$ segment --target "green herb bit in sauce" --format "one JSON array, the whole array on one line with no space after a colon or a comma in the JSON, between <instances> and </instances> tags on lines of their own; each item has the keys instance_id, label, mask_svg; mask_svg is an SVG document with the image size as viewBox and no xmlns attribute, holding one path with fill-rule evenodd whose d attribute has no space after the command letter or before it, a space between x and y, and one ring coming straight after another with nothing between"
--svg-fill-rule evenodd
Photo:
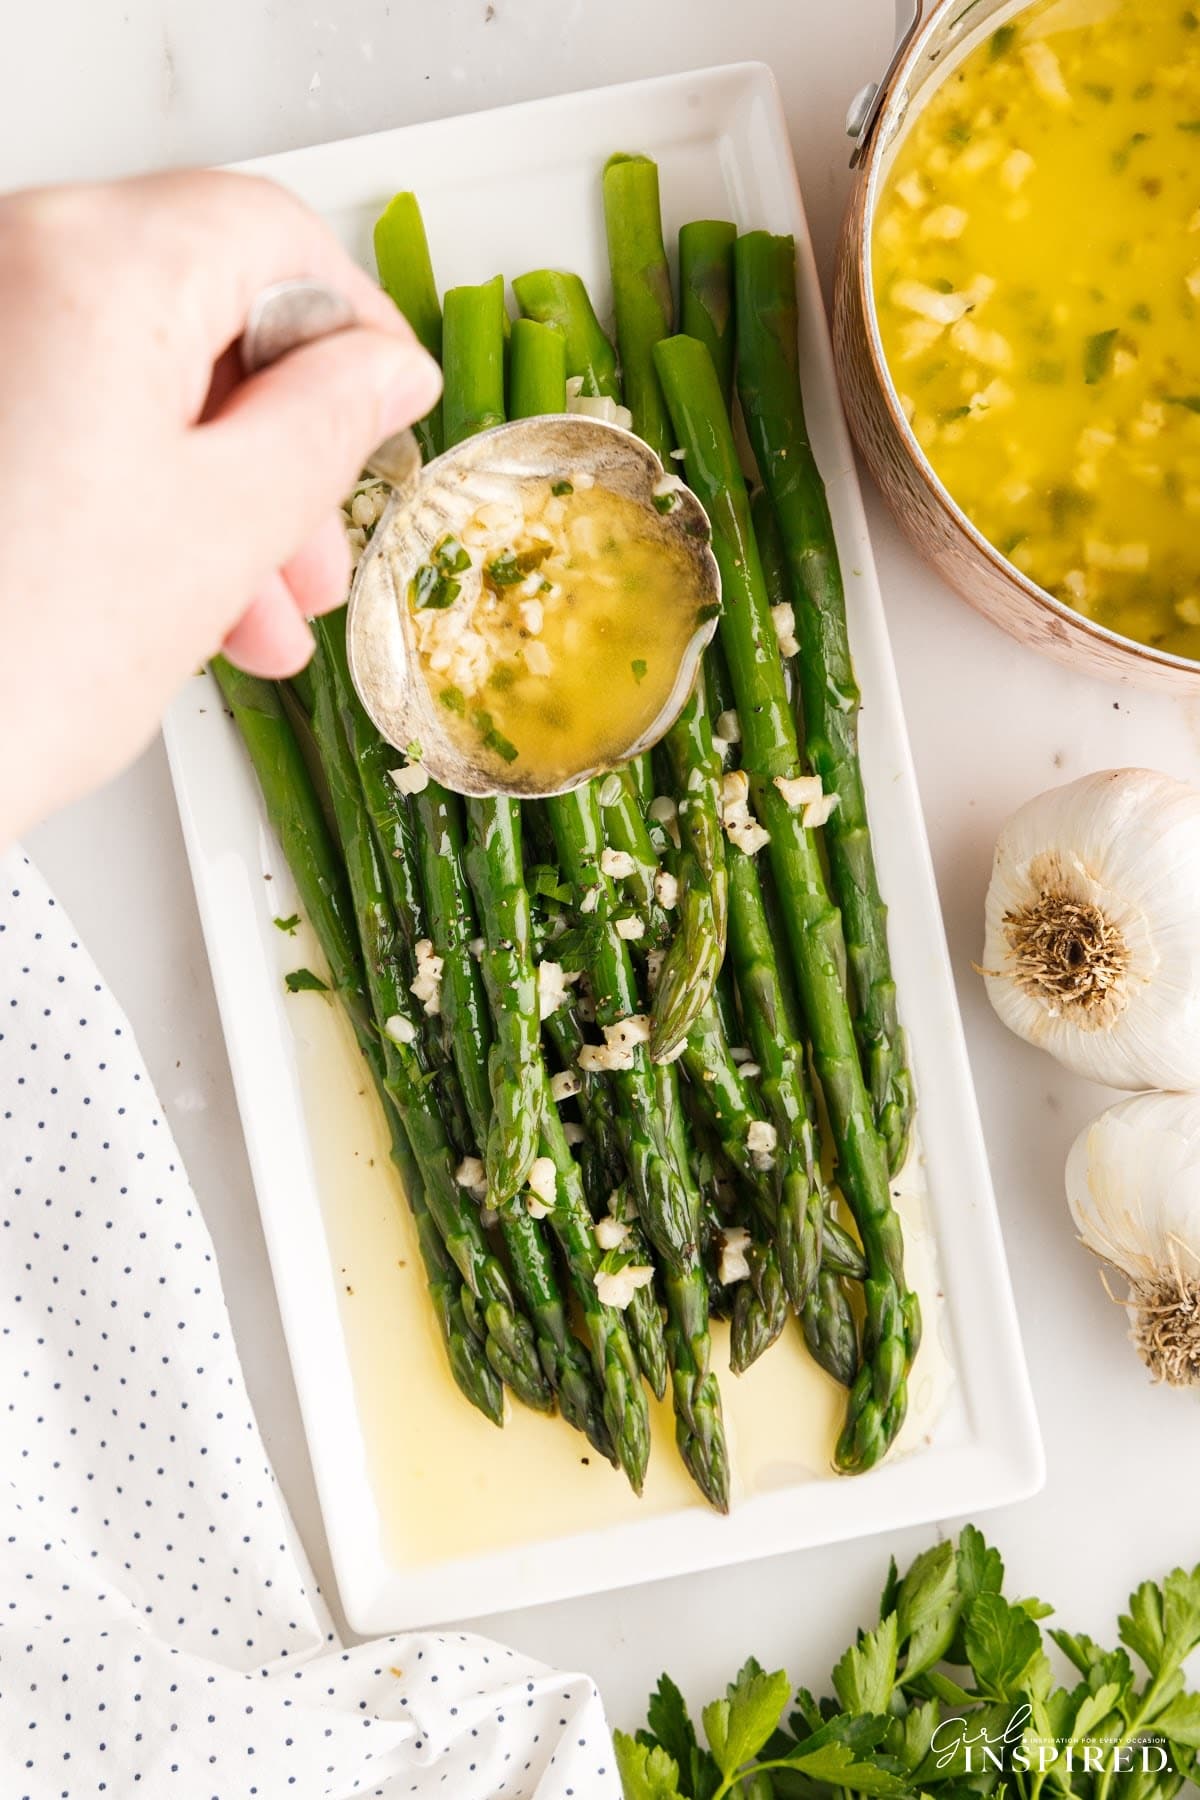
<instances>
[{"instance_id":1,"label":"green herb bit in sauce","mask_svg":"<svg viewBox=\"0 0 1200 1800\"><path fill-rule=\"evenodd\" d=\"M1085 82L1081 84L1083 92L1103 104L1111 104L1114 98L1115 91L1111 85L1092 82Z\"/></svg>"},{"instance_id":2,"label":"green herb bit in sauce","mask_svg":"<svg viewBox=\"0 0 1200 1800\"><path fill-rule=\"evenodd\" d=\"M465 714L465 697L458 687L451 685L442 689L439 698L440 703L449 710L461 716Z\"/></svg>"},{"instance_id":3,"label":"green herb bit in sauce","mask_svg":"<svg viewBox=\"0 0 1200 1800\"><path fill-rule=\"evenodd\" d=\"M453 578L470 567L470 555L454 536L448 534L434 547L431 560L419 566L410 583L410 599L415 610L443 610L451 606L461 591L461 583Z\"/></svg>"},{"instance_id":4,"label":"green herb bit in sauce","mask_svg":"<svg viewBox=\"0 0 1200 1800\"><path fill-rule=\"evenodd\" d=\"M483 710L478 710L473 715L472 721L485 747L490 749L504 760L511 763L517 759L519 753L515 745L496 728L491 714Z\"/></svg>"},{"instance_id":5,"label":"green herb bit in sauce","mask_svg":"<svg viewBox=\"0 0 1200 1800\"><path fill-rule=\"evenodd\" d=\"M636 658L631 663L631 670L634 677L639 683L644 679L648 669L648 665L646 659Z\"/></svg>"},{"instance_id":6,"label":"green herb bit in sauce","mask_svg":"<svg viewBox=\"0 0 1200 1800\"><path fill-rule=\"evenodd\" d=\"M537 568L551 552L551 544L534 546L521 552L505 551L485 566L485 577L496 589L518 584Z\"/></svg>"},{"instance_id":7,"label":"green herb bit in sauce","mask_svg":"<svg viewBox=\"0 0 1200 1800\"><path fill-rule=\"evenodd\" d=\"M553 482L551 486L551 494L557 497L565 497L574 493L573 483L564 479Z\"/></svg>"},{"instance_id":8,"label":"green herb bit in sauce","mask_svg":"<svg viewBox=\"0 0 1200 1800\"><path fill-rule=\"evenodd\" d=\"M656 511L661 514L668 514L674 511L678 504L678 495L673 491L653 495L653 504Z\"/></svg>"},{"instance_id":9,"label":"green herb bit in sauce","mask_svg":"<svg viewBox=\"0 0 1200 1800\"><path fill-rule=\"evenodd\" d=\"M1194 395L1180 396L1165 396L1166 403L1173 406L1180 407L1200 415L1200 395Z\"/></svg>"},{"instance_id":10,"label":"green herb bit in sauce","mask_svg":"<svg viewBox=\"0 0 1200 1800\"><path fill-rule=\"evenodd\" d=\"M288 935L294 935L300 921L300 916L297 912L287 917L275 917L273 922L277 929Z\"/></svg>"},{"instance_id":11,"label":"green herb bit in sauce","mask_svg":"<svg viewBox=\"0 0 1200 1800\"><path fill-rule=\"evenodd\" d=\"M1094 385L1110 374L1119 330L1113 328L1093 335L1085 340L1083 365L1085 382L1089 385Z\"/></svg>"},{"instance_id":12,"label":"green herb bit in sauce","mask_svg":"<svg viewBox=\"0 0 1200 1800\"><path fill-rule=\"evenodd\" d=\"M996 61L1005 55L1011 47L1016 37L1016 25L1010 22L999 27L992 35L990 41L990 52L991 60Z\"/></svg>"},{"instance_id":13,"label":"green herb bit in sauce","mask_svg":"<svg viewBox=\"0 0 1200 1800\"><path fill-rule=\"evenodd\" d=\"M1132 134L1126 143L1113 152L1111 160L1114 172L1121 173L1125 171L1129 164L1134 149L1148 141L1149 134L1143 131L1139 131Z\"/></svg>"}]
</instances>

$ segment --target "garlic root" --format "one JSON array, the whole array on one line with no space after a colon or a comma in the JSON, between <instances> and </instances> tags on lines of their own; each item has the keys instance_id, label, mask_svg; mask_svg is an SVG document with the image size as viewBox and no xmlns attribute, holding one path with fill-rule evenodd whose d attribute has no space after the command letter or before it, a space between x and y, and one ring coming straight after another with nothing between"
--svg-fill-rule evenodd
<instances>
[{"instance_id":1,"label":"garlic root","mask_svg":"<svg viewBox=\"0 0 1200 1800\"><path fill-rule=\"evenodd\" d=\"M1131 1340L1155 1380L1174 1386L1200 1386L1200 1094L1146 1093L1116 1105L1098 1117L1079 1135L1069 1154L1066 1169L1067 1198L1082 1243L1128 1282L1128 1296L1118 1302L1127 1310Z\"/></svg>"}]
</instances>

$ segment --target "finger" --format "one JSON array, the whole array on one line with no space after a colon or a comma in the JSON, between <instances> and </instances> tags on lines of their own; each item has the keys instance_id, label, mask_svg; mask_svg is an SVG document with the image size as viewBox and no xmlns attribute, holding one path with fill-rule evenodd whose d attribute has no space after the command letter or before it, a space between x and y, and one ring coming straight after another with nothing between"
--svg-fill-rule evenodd
<instances>
[{"instance_id":1,"label":"finger","mask_svg":"<svg viewBox=\"0 0 1200 1800\"><path fill-rule=\"evenodd\" d=\"M287 563L350 489L370 452L386 437L429 411L441 390L441 370L411 336L399 337L353 328L302 347L238 386L214 418L193 429L188 446L193 497L219 531L229 518L239 519L237 549L247 560L246 584L254 587L267 571ZM255 495L254 507L246 506L247 492Z\"/></svg>"},{"instance_id":2,"label":"finger","mask_svg":"<svg viewBox=\"0 0 1200 1800\"><path fill-rule=\"evenodd\" d=\"M350 256L324 221L287 190L263 178L218 171L196 170L139 177L110 189L129 216L130 229L153 244L161 265L179 272L180 282L173 309L199 331L211 359L240 335L253 299L265 288L287 279L308 278L326 281L346 296L362 323L382 332L403 335L407 327L391 301Z\"/></svg>"},{"instance_id":3,"label":"finger","mask_svg":"<svg viewBox=\"0 0 1200 1800\"><path fill-rule=\"evenodd\" d=\"M225 637L222 648L229 660L250 674L269 679L284 679L297 673L308 663L314 648L314 640L310 628L298 612L293 594L277 570L264 584L239 621Z\"/></svg>"},{"instance_id":4,"label":"finger","mask_svg":"<svg viewBox=\"0 0 1200 1800\"><path fill-rule=\"evenodd\" d=\"M281 572L303 617L312 617L335 609L346 601L351 576L351 558L342 516L339 511L323 521L295 555L288 560Z\"/></svg>"}]
</instances>

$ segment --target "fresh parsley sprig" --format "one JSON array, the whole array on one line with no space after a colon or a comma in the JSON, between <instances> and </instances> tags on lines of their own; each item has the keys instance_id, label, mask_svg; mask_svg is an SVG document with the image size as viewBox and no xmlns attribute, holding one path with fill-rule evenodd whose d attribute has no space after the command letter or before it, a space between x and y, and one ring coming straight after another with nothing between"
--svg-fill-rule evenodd
<instances>
[{"instance_id":1,"label":"fresh parsley sprig","mask_svg":"<svg viewBox=\"0 0 1200 1800\"><path fill-rule=\"evenodd\" d=\"M875 1629L859 1633L832 1670L833 1695L819 1702L804 1688L795 1693L785 1671L766 1672L751 1658L721 1698L702 1709L703 1743L677 1686L664 1674L649 1704L646 1730L614 1736L626 1800L990 1800L1170 1800L1200 1772L1200 1694L1188 1691L1183 1664L1200 1642L1200 1567L1140 1585L1118 1623L1119 1648L1107 1650L1088 1637L1053 1628L1048 1635L1079 1679L1058 1686L1040 1622L1053 1610L1037 1599L1005 1599L1003 1558L969 1525L958 1539L923 1551L902 1578L891 1563Z\"/></svg>"}]
</instances>

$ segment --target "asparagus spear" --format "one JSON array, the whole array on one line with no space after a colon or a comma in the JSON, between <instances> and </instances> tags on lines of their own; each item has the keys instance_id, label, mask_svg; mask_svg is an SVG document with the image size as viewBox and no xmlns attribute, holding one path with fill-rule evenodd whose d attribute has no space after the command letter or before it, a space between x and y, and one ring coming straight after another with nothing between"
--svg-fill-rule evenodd
<instances>
[{"instance_id":1,"label":"asparagus spear","mask_svg":"<svg viewBox=\"0 0 1200 1800\"><path fill-rule=\"evenodd\" d=\"M724 837L720 820L720 765L714 751L702 676L698 676L695 691L661 744L661 756L670 769L676 796L680 848L674 860L678 884L678 925L660 973L654 997L650 1054L657 1061L670 1060L705 1013L724 958L726 945L728 892Z\"/></svg>"},{"instance_id":2,"label":"asparagus spear","mask_svg":"<svg viewBox=\"0 0 1200 1800\"><path fill-rule=\"evenodd\" d=\"M735 1375L744 1373L781 1335L787 1320L788 1302L775 1246L768 1240L753 1241L745 1254L751 1275L738 1283L735 1295L730 1340L730 1362Z\"/></svg>"},{"instance_id":3,"label":"asparagus spear","mask_svg":"<svg viewBox=\"0 0 1200 1800\"><path fill-rule=\"evenodd\" d=\"M776 1243L759 1241L752 1267L750 1292L740 1290L734 1305L731 1364L740 1374L774 1341L782 1327L778 1295L786 1293L786 1273L790 1270L806 1324L806 1338L816 1361L842 1379L849 1348L851 1379L857 1366L857 1330L841 1284L826 1281L815 1298L805 1258L821 1252L821 1195L814 1163L815 1139L801 1047L796 1043L778 1044L772 1032L767 1068L780 1057L787 1072L779 1093L765 1080L763 1092L776 1101L772 1109L780 1139L783 1164L779 1199L765 1189L762 1172L755 1169L744 1138L751 1120L761 1115L728 1048L728 1034L712 1002L685 1049L685 1065L694 1079L688 1093L702 1103L708 1125L735 1134L725 1147L749 1174L762 1223L776 1233ZM628 879L639 895L652 891L659 856L627 771L619 787L610 776L602 787L605 827L612 845L633 856L636 874ZM856 1244L839 1226L831 1223L829 1248L832 1267L861 1277L865 1271ZM730 845L731 872L743 864L756 881L753 861ZM651 910L648 943L662 941ZM721 1073L715 1091L707 1078L714 1068ZM773 953L769 931L764 933L766 947Z\"/></svg>"},{"instance_id":4,"label":"asparagus spear","mask_svg":"<svg viewBox=\"0 0 1200 1800\"><path fill-rule=\"evenodd\" d=\"M858 1331L844 1284L827 1260L823 1264L801 1315L801 1323L806 1343L814 1361L843 1386L851 1389L860 1371ZM828 1256L828 1237L829 1223L826 1219L826 1250Z\"/></svg>"},{"instance_id":5,"label":"asparagus spear","mask_svg":"<svg viewBox=\"0 0 1200 1800\"><path fill-rule=\"evenodd\" d=\"M609 159L603 175L603 198L624 400L633 415L633 429L666 464L673 445L669 419L653 360L653 346L673 330L673 305L669 272L662 234L657 165L647 157L618 154Z\"/></svg>"},{"instance_id":6,"label":"asparagus spear","mask_svg":"<svg viewBox=\"0 0 1200 1800\"><path fill-rule=\"evenodd\" d=\"M489 1202L499 1209L524 1187L537 1154L542 1120L545 1072L540 1049L540 1019L536 972L532 958L530 902L523 876L518 803L508 797L468 802L467 873L478 904L484 937L482 964L495 1035L490 1058L490 1081L493 1112L487 1147Z\"/></svg>"},{"instance_id":7,"label":"asparagus spear","mask_svg":"<svg viewBox=\"0 0 1200 1800\"><path fill-rule=\"evenodd\" d=\"M418 946L427 936L426 908L421 890L417 836L408 804L387 773L396 760L396 751L381 738L354 689L348 665L343 614L338 614L321 633L326 673L332 683L337 709L351 757L357 769L362 796L377 842L380 869L401 943L405 976L409 982L417 973ZM442 1030L444 1019L423 1012L418 1016L423 1046L433 1072L436 1097L453 1147L461 1155L468 1154L479 1140L452 1050ZM452 982L442 981L442 996L452 993ZM316 707L315 689L310 682L309 698Z\"/></svg>"},{"instance_id":8,"label":"asparagus spear","mask_svg":"<svg viewBox=\"0 0 1200 1800\"><path fill-rule=\"evenodd\" d=\"M679 795L679 825L683 840L680 862L679 930L660 974L653 1005L651 1055L658 1062L674 1056L705 1006L724 956L726 904L724 861L718 798L719 773L713 753L702 684L698 679L695 692L662 743ZM666 463L672 446L670 424L654 364L654 346L673 329L673 302L661 222L657 166L646 157L614 156L606 166L603 187L607 236L626 403L633 414L633 428Z\"/></svg>"},{"instance_id":9,"label":"asparagus spear","mask_svg":"<svg viewBox=\"0 0 1200 1800\"><path fill-rule=\"evenodd\" d=\"M597 790L609 845L632 859L633 867L630 874L621 878L621 885L643 922L646 934L641 941L647 949L660 949L670 942L671 933L670 920L659 899L661 863L645 821L638 771L633 764L627 764L604 777Z\"/></svg>"},{"instance_id":10,"label":"asparagus spear","mask_svg":"<svg viewBox=\"0 0 1200 1800\"><path fill-rule=\"evenodd\" d=\"M468 437L505 422L504 349L507 326L503 277L498 275L484 284L451 288L444 296L443 341L444 392L442 401L444 445L448 450Z\"/></svg>"},{"instance_id":11,"label":"asparagus spear","mask_svg":"<svg viewBox=\"0 0 1200 1800\"><path fill-rule=\"evenodd\" d=\"M483 977L471 948L479 929L465 872L462 821L458 799L431 783L417 797L430 927L437 952L443 959L441 1003L467 1095L477 1144L487 1144L491 1119L491 1101L487 1073L490 1027ZM534 1325L543 1369L559 1397L565 1419L586 1434L601 1454L612 1457L613 1445L597 1388L592 1381L586 1357L570 1331L563 1297L548 1245L538 1224L520 1201L500 1211L499 1225L519 1295Z\"/></svg>"},{"instance_id":12,"label":"asparagus spear","mask_svg":"<svg viewBox=\"0 0 1200 1800\"><path fill-rule=\"evenodd\" d=\"M442 964L440 1003L445 1039L456 1068L476 1147L485 1149L492 1120L488 1065L491 1036L487 1000L479 964L470 947L478 937L478 926L464 865L464 833L461 800L432 780L412 799L416 844L429 934Z\"/></svg>"},{"instance_id":13,"label":"asparagus spear","mask_svg":"<svg viewBox=\"0 0 1200 1800\"><path fill-rule=\"evenodd\" d=\"M580 1309L602 1395L602 1414L607 1437L635 1492L641 1494L650 1450L649 1412L630 1330L621 1312L600 1301L596 1283L601 1257L584 1195L580 1175L553 1104L547 1095L542 1138L543 1153L550 1157L556 1168L556 1203L547 1220L560 1246Z\"/></svg>"},{"instance_id":14,"label":"asparagus spear","mask_svg":"<svg viewBox=\"0 0 1200 1800\"><path fill-rule=\"evenodd\" d=\"M685 224L679 231L680 307L682 332L703 342L710 352L727 409L732 399L735 345L734 316L734 247L738 228L728 221L702 220Z\"/></svg>"},{"instance_id":15,"label":"asparagus spear","mask_svg":"<svg viewBox=\"0 0 1200 1800\"><path fill-rule=\"evenodd\" d=\"M728 1507L728 1464L717 1381L711 1370L707 1286L699 1255L699 1199L689 1170L672 1157L670 1137L679 1103L674 1068L653 1068L642 1042L631 1045L628 1067L614 1072L613 1080L627 1161L642 1224L661 1262L667 1306L667 1344L671 1365L677 1444L687 1467L710 1502L722 1511ZM616 905L610 882L600 869L604 842L600 811L592 785L545 802L563 871L575 889L582 918L594 922L588 968L600 1025L614 1026L638 1013L638 996L628 949L610 921Z\"/></svg>"},{"instance_id":16,"label":"asparagus spear","mask_svg":"<svg viewBox=\"0 0 1200 1800\"><path fill-rule=\"evenodd\" d=\"M857 1002L855 1025L876 1119L894 1172L905 1159L911 1126L913 1095L899 1020L887 938L887 912L880 894L869 832L858 750L858 696L849 644L843 584L827 497L807 433L799 375L794 240L754 231L737 240L739 390L750 439L779 525L788 564L799 635L805 649L797 668L807 758L826 791L839 797L826 829L832 887L842 911L852 980Z\"/></svg>"},{"instance_id":17,"label":"asparagus spear","mask_svg":"<svg viewBox=\"0 0 1200 1800\"><path fill-rule=\"evenodd\" d=\"M564 1007L551 1014L543 1025L564 1069L574 1069L582 1084L576 1097L586 1134L579 1165L593 1214L598 1217L607 1212L626 1225L629 1232L627 1247L640 1264L653 1260L635 1208L628 1203L625 1189L626 1169L618 1122L612 1107L612 1095L602 1075L578 1069L578 1057L586 1039L571 1009ZM665 1397L668 1371L667 1349L660 1304L653 1285L636 1289L624 1313L641 1370L657 1399Z\"/></svg>"},{"instance_id":18,"label":"asparagus spear","mask_svg":"<svg viewBox=\"0 0 1200 1800\"><path fill-rule=\"evenodd\" d=\"M560 309L553 319L563 332L567 348L567 371L584 376L584 391L603 391L618 397L612 353L595 320L585 288L576 277L533 276L521 278L515 287L520 303L534 305L535 288L552 289ZM625 1165L619 1130L600 1076L578 1070L583 1085L578 1100L592 1142L584 1166L596 1189L595 1203L601 1207L623 1177ZM667 1348L659 1302L651 1286L636 1290L626 1311L640 1366L657 1398L664 1397L667 1376ZM525 344L514 336L513 355L514 388L519 385L522 417L560 410L563 404L558 371L545 360L520 369L532 340L525 333ZM574 1067L584 1040L573 1015L561 1007L545 1023L565 1069ZM649 1258L637 1219L627 1219L633 1254ZM607 787L620 778L609 775L599 787Z\"/></svg>"},{"instance_id":19,"label":"asparagus spear","mask_svg":"<svg viewBox=\"0 0 1200 1800\"><path fill-rule=\"evenodd\" d=\"M303 911L312 925L328 964L334 989L346 1010L385 1103L392 1143L392 1152L416 1226L423 1266L454 1379L468 1400L498 1425L503 1422L502 1386L469 1326L462 1306L460 1280L426 1204L424 1186L402 1125L383 1088L382 1053L371 1024L351 896L343 868L303 756L274 685L247 675L218 656L211 665L245 744L259 782L269 822L292 870Z\"/></svg>"},{"instance_id":20,"label":"asparagus spear","mask_svg":"<svg viewBox=\"0 0 1200 1800\"><path fill-rule=\"evenodd\" d=\"M777 954L755 858L731 842L727 846L730 892L730 957L742 1003L743 1021L760 1073L762 1092L778 1134L783 1168L777 1230L781 1266L790 1301L800 1316L808 1305L822 1255L824 1207L815 1124L815 1106L807 1075L805 1051L787 984ZM716 644L705 659L713 714L720 718L733 711L733 697L723 650ZM732 743L725 760L733 763Z\"/></svg>"},{"instance_id":21,"label":"asparagus spear","mask_svg":"<svg viewBox=\"0 0 1200 1800\"><path fill-rule=\"evenodd\" d=\"M415 195L407 191L396 194L374 225L374 247L381 284L412 327L421 345L440 362L442 358L442 319L423 220ZM441 450L442 410L440 399L431 412L414 426L423 457L428 460Z\"/></svg>"},{"instance_id":22,"label":"asparagus spear","mask_svg":"<svg viewBox=\"0 0 1200 1800\"><path fill-rule=\"evenodd\" d=\"M554 327L521 317L511 327L509 414L514 419L529 417L533 412L548 410L537 404L538 398L548 391L559 397L555 410L565 411L566 345L562 333Z\"/></svg>"},{"instance_id":23,"label":"asparagus spear","mask_svg":"<svg viewBox=\"0 0 1200 1800\"><path fill-rule=\"evenodd\" d=\"M336 665L326 648L333 632L345 630L343 615L326 615L313 623L318 646L313 661L314 708L313 729L330 792L362 945L367 990L382 1046L385 1085L403 1120L425 1186L429 1208L460 1273L480 1303L487 1330L487 1353L497 1371L527 1403L540 1410L551 1410L554 1398L542 1372L531 1324L518 1309L505 1270L490 1250L473 1203L455 1180L454 1165L444 1123L427 1080L409 995L395 951L395 922L388 903L380 856L363 800L357 771L344 730L336 687Z\"/></svg>"},{"instance_id":24,"label":"asparagus spear","mask_svg":"<svg viewBox=\"0 0 1200 1800\"><path fill-rule=\"evenodd\" d=\"M558 328L564 339L566 376L581 379L583 394L621 399L615 354L597 319L584 284L577 275L553 270L536 270L513 280L513 291L522 314L529 319Z\"/></svg>"},{"instance_id":25,"label":"asparagus spear","mask_svg":"<svg viewBox=\"0 0 1200 1800\"><path fill-rule=\"evenodd\" d=\"M485 937L484 976L491 1004L495 1037L490 1060L492 1122L486 1145L489 1195L492 1206L502 1208L525 1184L538 1150L543 1091L536 981L530 946L531 918L523 877L518 803L505 797L467 801L468 844L467 871L479 907ZM447 292L445 324L446 368L444 397L447 448L505 418L503 277L480 286L455 288ZM522 365L521 386L551 377L551 366L540 354L541 339L523 333L516 350Z\"/></svg>"},{"instance_id":26,"label":"asparagus spear","mask_svg":"<svg viewBox=\"0 0 1200 1800\"><path fill-rule=\"evenodd\" d=\"M800 776L799 750L736 448L710 356L698 341L680 336L659 344L655 356L690 479L709 516L726 599L720 632L738 702L744 761L760 818L770 835L770 857L786 918L799 990L837 1146L840 1183L855 1217L868 1265L865 1360L850 1396L847 1419L837 1447L836 1464L844 1471L867 1469L881 1458L902 1424L907 1398L906 1376L919 1339L918 1307L904 1280L902 1231L890 1198L888 1162L864 1080L842 976L846 953L838 913L829 900L817 845L774 782Z\"/></svg>"}]
</instances>

